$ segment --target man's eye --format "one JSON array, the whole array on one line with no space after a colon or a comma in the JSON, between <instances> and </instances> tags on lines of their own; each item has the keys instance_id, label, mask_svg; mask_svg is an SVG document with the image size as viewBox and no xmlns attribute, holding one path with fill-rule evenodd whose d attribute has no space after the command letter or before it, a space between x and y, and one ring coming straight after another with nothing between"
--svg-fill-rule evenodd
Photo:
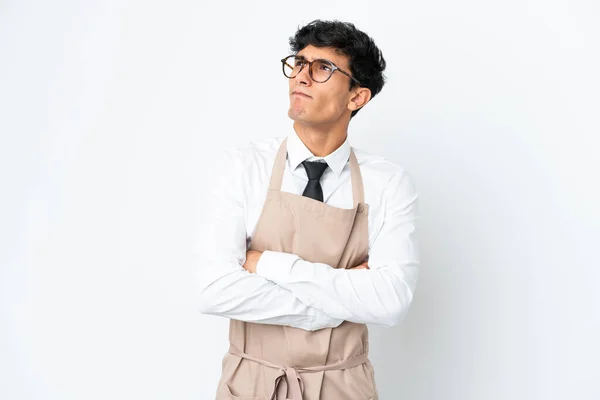
<instances>
[{"instance_id":1,"label":"man's eye","mask_svg":"<svg viewBox=\"0 0 600 400\"><path fill-rule=\"evenodd\" d=\"M328 65L322 64L320 67L320 69L326 71L330 71L331 69Z\"/></svg>"}]
</instances>

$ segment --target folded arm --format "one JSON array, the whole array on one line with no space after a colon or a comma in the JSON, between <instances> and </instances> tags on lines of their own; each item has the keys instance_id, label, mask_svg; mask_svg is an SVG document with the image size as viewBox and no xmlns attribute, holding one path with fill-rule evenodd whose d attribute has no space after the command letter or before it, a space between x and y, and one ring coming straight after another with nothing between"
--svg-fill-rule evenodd
<instances>
[{"instance_id":1,"label":"folded arm","mask_svg":"<svg viewBox=\"0 0 600 400\"><path fill-rule=\"evenodd\" d=\"M412 300L418 276L419 262L419 253L414 221L418 218L418 193L409 175L404 172L399 172L390 179L385 194L385 212L383 224L370 249L368 263L369 269L348 270L344 269L335 269L326 264L308 262L293 254L267 251L262 254L257 265L257 275L264 277L289 290L303 302L316 308L333 317L354 322L388 326L396 325L404 318Z\"/></svg>"}]
</instances>

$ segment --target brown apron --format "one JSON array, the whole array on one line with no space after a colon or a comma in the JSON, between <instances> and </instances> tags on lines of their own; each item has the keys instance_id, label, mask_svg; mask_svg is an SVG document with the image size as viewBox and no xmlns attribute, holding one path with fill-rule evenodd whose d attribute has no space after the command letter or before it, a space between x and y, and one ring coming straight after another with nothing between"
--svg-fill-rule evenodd
<instances>
[{"instance_id":1,"label":"brown apron","mask_svg":"<svg viewBox=\"0 0 600 400\"><path fill-rule=\"evenodd\" d=\"M287 326L252 323L231 319L229 332L230 348L223 360L222 373L217 392L217 399L258 400L297 400L337 399L378 400L373 368L368 358L368 330L366 325L344 321L339 327L308 331ZM274 164L267 197L250 246L251 250L263 251L268 250L295 254L307 261L324 263L339 268L351 268L364 262L368 255L368 205L364 203L364 195L362 178L355 154L351 151L349 160L351 171L354 209L338 208L308 197L281 191L281 187L287 154L287 138L281 144Z\"/></svg>"}]
</instances>

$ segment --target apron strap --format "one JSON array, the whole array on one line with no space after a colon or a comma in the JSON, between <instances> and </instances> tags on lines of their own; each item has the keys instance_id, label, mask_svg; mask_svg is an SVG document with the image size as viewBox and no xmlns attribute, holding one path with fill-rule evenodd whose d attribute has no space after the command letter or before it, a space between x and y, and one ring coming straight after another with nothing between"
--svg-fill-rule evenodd
<instances>
[{"instance_id":1,"label":"apron strap","mask_svg":"<svg viewBox=\"0 0 600 400\"><path fill-rule=\"evenodd\" d=\"M273 167L272 172L271 178L269 186L269 191L280 191L281 188L286 161L287 153L287 137L281 144L278 152L275 159Z\"/></svg>"},{"instance_id":2,"label":"apron strap","mask_svg":"<svg viewBox=\"0 0 600 400\"><path fill-rule=\"evenodd\" d=\"M349 160L351 171L351 180L352 184L353 196L354 208L357 208L359 204L364 203L364 190L362 177L356 156L352 148L351 150Z\"/></svg>"}]
</instances>

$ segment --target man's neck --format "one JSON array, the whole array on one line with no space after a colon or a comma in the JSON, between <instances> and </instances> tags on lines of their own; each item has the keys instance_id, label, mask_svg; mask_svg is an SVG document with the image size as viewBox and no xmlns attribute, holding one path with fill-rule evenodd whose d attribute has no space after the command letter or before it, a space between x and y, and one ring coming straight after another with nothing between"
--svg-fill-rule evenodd
<instances>
[{"instance_id":1,"label":"man's neck","mask_svg":"<svg viewBox=\"0 0 600 400\"><path fill-rule=\"evenodd\" d=\"M296 121L294 121L293 127L298 136L308 149L317 157L324 157L332 153L342 145L346 139L348 126L328 127L308 126L300 124Z\"/></svg>"}]
</instances>

